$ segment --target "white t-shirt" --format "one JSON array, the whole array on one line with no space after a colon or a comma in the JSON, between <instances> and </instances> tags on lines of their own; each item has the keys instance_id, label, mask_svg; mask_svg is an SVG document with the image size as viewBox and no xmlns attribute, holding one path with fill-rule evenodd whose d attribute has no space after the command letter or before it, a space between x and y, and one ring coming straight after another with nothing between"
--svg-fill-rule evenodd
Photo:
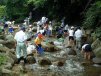
<instances>
[{"instance_id":1,"label":"white t-shirt","mask_svg":"<svg viewBox=\"0 0 101 76\"><path fill-rule=\"evenodd\" d=\"M15 35L14 39L18 42L23 42L27 39L27 35L25 33L25 31L24 33L21 29L21 31L17 32Z\"/></svg>"},{"instance_id":2,"label":"white t-shirt","mask_svg":"<svg viewBox=\"0 0 101 76\"><path fill-rule=\"evenodd\" d=\"M82 49L85 49L86 46L90 44L84 44L82 47Z\"/></svg>"},{"instance_id":3,"label":"white t-shirt","mask_svg":"<svg viewBox=\"0 0 101 76\"><path fill-rule=\"evenodd\" d=\"M74 36L73 33L74 35L74 30L71 30L70 28L69 32L69 36Z\"/></svg>"},{"instance_id":4,"label":"white t-shirt","mask_svg":"<svg viewBox=\"0 0 101 76\"><path fill-rule=\"evenodd\" d=\"M77 38L81 38L83 34L82 32L83 31L79 29L76 31L75 32L74 36Z\"/></svg>"}]
</instances>

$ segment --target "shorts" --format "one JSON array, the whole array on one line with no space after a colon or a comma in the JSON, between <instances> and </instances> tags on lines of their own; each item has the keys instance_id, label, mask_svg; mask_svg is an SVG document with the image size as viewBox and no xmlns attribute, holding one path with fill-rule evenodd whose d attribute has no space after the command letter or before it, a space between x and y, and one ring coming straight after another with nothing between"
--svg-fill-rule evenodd
<instances>
[{"instance_id":1,"label":"shorts","mask_svg":"<svg viewBox=\"0 0 101 76\"><path fill-rule=\"evenodd\" d=\"M85 50L83 51L87 52L91 52L92 50L91 45L86 45L85 48Z\"/></svg>"},{"instance_id":2,"label":"shorts","mask_svg":"<svg viewBox=\"0 0 101 76\"><path fill-rule=\"evenodd\" d=\"M69 40L74 40L74 37L73 36L69 36Z\"/></svg>"}]
</instances>

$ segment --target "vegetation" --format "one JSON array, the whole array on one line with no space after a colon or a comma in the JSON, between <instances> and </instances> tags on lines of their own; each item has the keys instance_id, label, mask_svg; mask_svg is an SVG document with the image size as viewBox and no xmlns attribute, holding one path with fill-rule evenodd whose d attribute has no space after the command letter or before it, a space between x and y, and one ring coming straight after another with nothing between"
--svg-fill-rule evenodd
<instances>
[{"instance_id":1,"label":"vegetation","mask_svg":"<svg viewBox=\"0 0 101 76\"><path fill-rule=\"evenodd\" d=\"M0 67L3 63L4 64L5 61L6 63L6 57L5 56L0 54Z\"/></svg>"}]
</instances>

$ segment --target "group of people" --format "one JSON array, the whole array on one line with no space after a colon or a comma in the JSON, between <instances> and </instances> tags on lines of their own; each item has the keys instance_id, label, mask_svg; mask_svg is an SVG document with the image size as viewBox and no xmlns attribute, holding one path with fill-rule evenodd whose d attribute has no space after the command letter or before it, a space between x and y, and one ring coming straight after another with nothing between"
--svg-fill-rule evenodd
<instances>
[{"instance_id":1,"label":"group of people","mask_svg":"<svg viewBox=\"0 0 101 76\"><path fill-rule=\"evenodd\" d=\"M47 19L49 18L43 17L42 16L40 23L38 20L37 25L37 29L36 34L33 34L33 28L32 30L33 26L32 25L28 25L28 27L27 28L23 26L18 26L20 30L17 32L16 32L14 37L15 41L16 53L16 57L18 58L18 62L16 63L20 63L21 60L24 60L24 63L28 63L27 62L26 58L28 53L27 52L28 41L31 39L33 40L33 44L35 45L34 50L36 47L36 54L40 55L40 56L44 55L44 49L42 47L41 43L45 38L45 36L48 37L52 36L52 32L53 28L52 22ZM80 51L84 54L84 58L89 60L91 59L91 55L92 49L90 44L85 42L82 46L81 42L82 44L82 39L83 35L84 35L82 30L81 27L77 26L77 27L72 26L68 26L68 24L64 25L64 20L63 18L61 25L57 27L56 26L55 33L57 39L58 39L62 37L67 37L69 38L68 42L68 46L72 46L70 47L74 46L72 47L76 46L77 49L82 50ZM14 31L12 27L10 26L9 25L10 30L9 28L10 33L12 33ZM8 26L7 22L4 26L4 28L7 28ZM23 53L23 58L21 54ZM26 33L27 31L27 35Z\"/></svg>"}]
</instances>

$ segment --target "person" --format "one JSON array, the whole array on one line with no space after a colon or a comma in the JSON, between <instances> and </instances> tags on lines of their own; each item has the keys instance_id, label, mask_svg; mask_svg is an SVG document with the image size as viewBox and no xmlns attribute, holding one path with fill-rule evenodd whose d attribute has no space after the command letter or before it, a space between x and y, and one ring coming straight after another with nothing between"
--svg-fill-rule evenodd
<instances>
[{"instance_id":1,"label":"person","mask_svg":"<svg viewBox=\"0 0 101 76\"><path fill-rule=\"evenodd\" d=\"M84 53L84 58L88 60L92 59L91 58L92 49L90 44L84 44L82 47L81 53Z\"/></svg>"},{"instance_id":2,"label":"person","mask_svg":"<svg viewBox=\"0 0 101 76\"><path fill-rule=\"evenodd\" d=\"M74 44L74 26L72 26L68 32L69 32L69 40L68 44L70 45Z\"/></svg>"},{"instance_id":3,"label":"person","mask_svg":"<svg viewBox=\"0 0 101 76\"><path fill-rule=\"evenodd\" d=\"M18 65L22 59L24 60L24 63L27 63L26 56L27 58L27 49L26 51L27 47L26 48L27 40L27 36L25 32L25 27L21 27L20 31L16 32L15 36L14 37L15 41L16 39L16 45L15 43L16 47L16 55L18 59L18 63L17 61ZM23 56L24 54L23 58L22 58L21 54L22 56L22 50L23 52Z\"/></svg>"},{"instance_id":4,"label":"person","mask_svg":"<svg viewBox=\"0 0 101 76\"><path fill-rule=\"evenodd\" d=\"M40 54L38 55L43 55L44 51L42 47L41 43L43 40L43 35L40 33L39 33L35 40L34 41L34 42L36 46L37 52Z\"/></svg>"},{"instance_id":5,"label":"person","mask_svg":"<svg viewBox=\"0 0 101 76\"><path fill-rule=\"evenodd\" d=\"M11 35L14 31L13 27L11 26L9 26L8 30Z\"/></svg>"},{"instance_id":6,"label":"person","mask_svg":"<svg viewBox=\"0 0 101 76\"><path fill-rule=\"evenodd\" d=\"M81 47L81 39L83 35L82 31L80 27L78 27L74 34L74 35L76 42L76 47L80 49Z\"/></svg>"}]
</instances>

